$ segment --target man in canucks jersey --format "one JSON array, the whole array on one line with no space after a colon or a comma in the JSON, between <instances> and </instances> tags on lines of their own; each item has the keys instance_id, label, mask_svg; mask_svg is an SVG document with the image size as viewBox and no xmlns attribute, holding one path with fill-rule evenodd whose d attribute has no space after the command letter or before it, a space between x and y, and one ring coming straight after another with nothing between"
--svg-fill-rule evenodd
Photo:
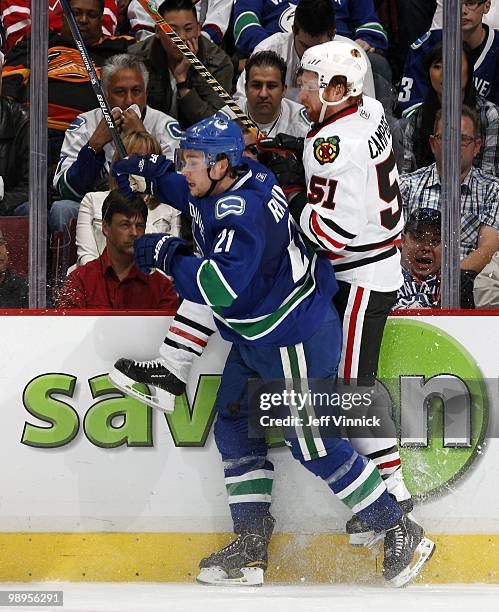
<instances>
[{"instance_id":1,"label":"man in canucks jersey","mask_svg":"<svg viewBox=\"0 0 499 612\"><path fill-rule=\"evenodd\" d=\"M288 213L285 197L273 176L264 166L243 157L244 141L241 131L235 122L216 117L202 121L185 131L176 160L181 177L164 156L133 157L117 162L113 171L123 192L131 193L129 175L144 176L148 191L169 201L193 219L194 237L202 257L192 256L183 240L164 234L147 235L135 243L136 261L142 272L156 268L173 277L181 297L194 303L211 306L220 334L233 344L224 369L216 403L215 439L222 457L231 512L236 536L231 544L201 561L198 581L207 584L262 584L267 562L267 549L275 521L269 512L274 468L268 459L265 439L249 437L247 383L250 377L283 379L305 385L310 378L332 379L336 376L341 344L341 324L330 300L338 288L331 266L306 247ZM415 576L410 564L419 541L411 537L410 520L389 494L373 462L354 451L349 442L339 437L324 437L317 428L298 425L288 441L293 456L315 475L323 479L335 494L377 532L386 531L384 575L396 587L406 583ZM155 387L165 371L161 361L142 362L120 359L109 379L127 393L136 382ZM307 415L314 416L314 406L307 406Z\"/></svg>"}]
</instances>

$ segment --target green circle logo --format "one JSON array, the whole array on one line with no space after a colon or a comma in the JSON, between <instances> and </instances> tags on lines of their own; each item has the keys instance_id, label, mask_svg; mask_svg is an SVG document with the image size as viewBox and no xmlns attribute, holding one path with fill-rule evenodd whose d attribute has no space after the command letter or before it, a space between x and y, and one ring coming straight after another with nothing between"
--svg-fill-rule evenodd
<instances>
[{"instance_id":1,"label":"green circle logo","mask_svg":"<svg viewBox=\"0 0 499 612\"><path fill-rule=\"evenodd\" d=\"M394 404L394 415L399 432L401 423L413 417L418 410L426 416L419 419L426 431L425 441L419 443L417 447L407 446L400 448L406 485L416 499L422 499L446 490L466 473L482 450L488 421L488 406L486 385L481 372L474 359L462 345L444 331L430 324L402 318L393 318L388 321L385 328L380 357L378 376L390 393ZM439 382L449 380L461 389L464 404L468 407L467 411L460 410L458 417L454 416L454 423L459 419L464 419L463 429L468 425L469 435L467 441L459 444L451 443L446 438L446 425L453 422L449 415L449 404L434 392ZM413 391L417 389L417 401ZM423 403L426 407L423 413Z\"/></svg>"}]
</instances>

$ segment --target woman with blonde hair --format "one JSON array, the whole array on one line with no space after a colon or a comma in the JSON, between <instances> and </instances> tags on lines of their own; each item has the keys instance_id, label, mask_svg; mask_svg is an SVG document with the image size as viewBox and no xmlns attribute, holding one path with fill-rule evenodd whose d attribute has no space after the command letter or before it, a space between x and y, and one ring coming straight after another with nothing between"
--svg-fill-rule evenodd
<instances>
[{"instance_id":1,"label":"woman with blonde hair","mask_svg":"<svg viewBox=\"0 0 499 612\"><path fill-rule=\"evenodd\" d=\"M77 261L70 271L75 268L99 257L105 247L105 238L102 232L102 204L110 191L90 192L85 195L80 205L77 221L76 233ZM180 235L180 212L166 203L161 203L152 196L146 195L144 200L148 208L148 215L146 229L146 233L168 233L176 236ZM161 154L161 148L156 139L146 132L137 132L133 131L127 133L123 139L124 146L129 155ZM117 187L114 178L110 176L109 185L111 190ZM117 159L116 153L113 162Z\"/></svg>"}]
</instances>

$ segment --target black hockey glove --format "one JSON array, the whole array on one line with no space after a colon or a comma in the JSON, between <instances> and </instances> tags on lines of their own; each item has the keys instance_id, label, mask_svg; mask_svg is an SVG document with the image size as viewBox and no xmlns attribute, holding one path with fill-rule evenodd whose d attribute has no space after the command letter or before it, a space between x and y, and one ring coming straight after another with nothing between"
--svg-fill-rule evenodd
<instances>
[{"instance_id":1,"label":"black hockey glove","mask_svg":"<svg viewBox=\"0 0 499 612\"><path fill-rule=\"evenodd\" d=\"M293 193L300 191L306 191L306 183L305 174L302 162L293 157L272 156L267 162L266 165L274 174L280 186L288 197Z\"/></svg>"},{"instance_id":2,"label":"black hockey glove","mask_svg":"<svg viewBox=\"0 0 499 612\"><path fill-rule=\"evenodd\" d=\"M301 159L304 147L304 138L292 136L284 133L280 133L274 138L267 138L267 137L259 139L256 146L263 152L288 152L294 154L296 157Z\"/></svg>"}]
</instances>

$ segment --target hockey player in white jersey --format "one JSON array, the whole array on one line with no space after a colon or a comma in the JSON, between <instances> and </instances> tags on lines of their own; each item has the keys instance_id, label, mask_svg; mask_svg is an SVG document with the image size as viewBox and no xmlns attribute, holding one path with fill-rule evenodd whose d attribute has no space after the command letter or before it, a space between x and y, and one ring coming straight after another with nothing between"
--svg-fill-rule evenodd
<instances>
[{"instance_id":1,"label":"hockey player in white jersey","mask_svg":"<svg viewBox=\"0 0 499 612\"><path fill-rule=\"evenodd\" d=\"M355 379L359 385L371 387L375 385L380 347L387 316L396 299L396 293L402 282L400 255L397 247L403 227L402 202L397 180L398 175L392 148L391 136L381 103L363 95L363 83L367 68L364 58L351 43L333 41L308 49L302 56L299 99L306 107L309 118L315 123L306 140L303 156L307 190L293 199L289 207L304 232L332 262L340 287L335 303L343 323L343 345L338 377L347 381ZM373 460L384 478L388 489L409 513L412 509L412 500L404 483L394 427L393 438L355 437L354 431L350 436L353 446ZM373 543L371 535L355 516L346 524L353 544Z\"/></svg>"}]
</instances>

